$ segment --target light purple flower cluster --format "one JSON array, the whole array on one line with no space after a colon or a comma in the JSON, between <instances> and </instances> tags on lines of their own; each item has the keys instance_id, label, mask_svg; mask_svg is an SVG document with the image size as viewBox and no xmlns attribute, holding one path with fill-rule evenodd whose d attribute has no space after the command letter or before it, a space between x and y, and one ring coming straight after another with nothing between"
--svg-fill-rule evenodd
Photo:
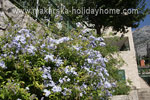
<instances>
[{"instance_id":1,"label":"light purple flower cluster","mask_svg":"<svg viewBox=\"0 0 150 100\"><path fill-rule=\"evenodd\" d=\"M61 58L58 53L58 55L54 54L55 50L56 50L58 45L69 41L74 41L74 39L67 37L62 37L58 39L50 38L52 37L48 36L45 38L43 37L42 39L37 36L33 33L26 29L21 29L17 34L9 35L5 36L8 37L11 41L6 44L2 47L2 49L5 53L1 56L3 57L15 55L17 56L19 54L24 54L35 55L37 52L43 55L43 60L48 63L49 62L53 62L57 67L54 68L57 69L63 66L63 67L64 68L60 69L63 74L65 74L64 76L60 76L57 81L58 82L54 81L52 74L52 66L42 66L41 69L42 73L43 71L42 77L44 80L44 85L45 87L43 91L45 93L45 97L47 97L52 93L57 93L57 92L61 93L65 96L66 95L71 94L72 90L71 88L65 87L61 87L62 85L70 83L72 81L74 81L73 85L78 85L79 81L80 80L73 79L69 77L73 77L75 78L79 76L80 75L76 67L75 67L71 65L64 65L65 61L65 59ZM109 77L109 74L106 68L106 63L108 62L107 58L105 58L101 55L100 51L95 50L94 48L99 46L103 46L102 47L106 45L103 38L99 37L98 38L90 34L91 33L87 29L82 31L83 33L77 37L74 37L86 42L87 40L87 49L81 49L84 47L80 43L75 45L73 44L67 48L70 48L78 52L78 55L83 56L87 56L85 59L84 63L82 66L78 66L82 70L86 71L91 80L95 81L91 84L82 83L82 85L77 87L80 92L80 93L81 98L85 93L86 95L86 89L90 87L92 87L94 91L98 88L102 88L102 87L106 89L108 95L111 95L109 91L109 90L112 86L107 77ZM5 63L4 61L0 61L0 67L5 68L6 68ZM98 77L97 81L93 79L96 75ZM12 51L10 52L6 52L10 50ZM88 32L89 34L84 34ZM74 61L73 64L75 64Z\"/></svg>"},{"instance_id":2,"label":"light purple flower cluster","mask_svg":"<svg viewBox=\"0 0 150 100\"><path fill-rule=\"evenodd\" d=\"M70 77L69 79L66 75L64 78L60 78L59 81L61 84L65 82L70 82Z\"/></svg>"},{"instance_id":3,"label":"light purple flower cluster","mask_svg":"<svg viewBox=\"0 0 150 100\"><path fill-rule=\"evenodd\" d=\"M57 92L61 92L62 90L62 88L60 86L56 85L56 83L52 80L51 71L51 67L47 67L43 66L42 71L43 71L43 75L42 76L45 80L44 81L45 87L49 87L53 88L51 89L54 93ZM46 98L47 97L52 93L48 90L46 89L45 89L44 90Z\"/></svg>"},{"instance_id":4,"label":"light purple flower cluster","mask_svg":"<svg viewBox=\"0 0 150 100\"><path fill-rule=\"evenodd\" d=\"M8 67L5 66L5 62L4 61L0 61L0 67L4 69Z\"/></svg>"},{"instance_id":5,"label":"light purple flower cluster","mask_svg":"<svg viewBox=\"0 0 150 100\"><path fill-rule=\"evenodd\" d=\"M64 64L63 60L59 57L60 58L54 58L54 55L52 54L48 55L46 55L44 59L48 62L50 61L55 63L57 67L58 65L58 67L63 64Z\"/></svg>"},{"instance_id":6,"label":"light purple flower cluster","mask_svg":"<svg viewBox=\"0 0 150 100\"><path fill-rule=\"evenodd\" d=\"M84 50L84 49L82 50L83 46L79 44L75 45L72 45L72 47L69 47L77 51L79 55L88 55L88 56L85 60L85 62L83 66L81 66L81 68L86 70L89 74L91 78L94 78L95 75L99 76L99 82L91 84L91 87L93 87L93 89L98 89L96 88L104 87L106 90L112 87L111 83L109 82L107 78L109 75L109 74L106 68L106 63L108 62L107 58L103 58L103 57L100 52L93 49L93 48L98 46L102 46L102 47L106 45L103 41L104 41L104 39L100 37L95 37L92 35L87 36L81 35L80 34L79 39L86 41L89 41L89 43L87 46L88 49ZM53 78L49 78L49 82L47 79L46 87L52 87L52 91L55 92L60 92L64 95L66 95L65 89L63 89L62 90L61 85L71 81L71 79L66 76L64 77L60 77L58 81L60 83L56 83L51 79ZM52 46L50 47L54 50L56 49L58 44L69 41L69 40L73 41L74 40L67 37L63 37L59 39L55 39L49 38L47 39L49 43L51 43ZM63 65L65 63L63 63L64 61L58 57L54 57L53 53L48 55L46 55L45 58L46 61L50 61L55 62L57 66ZM65 74L69 76L72 75L78 76L78 71L77 73L76 68L69 65L70 66L66 66L64 69ZM88 86L87 85L83 83L83 85L78 87L80 91L80 96L83 96L81 95L86 94L86 91L85 91ZM78 81L74 80L74 84L78 84ZM92 71L91 68L94 69L96 70L94 71ZM45 76L44 74L44 78L46 78L49 76ZM109 91L106 92L110 94L108 95L111 95ZM87 31L88 30L84 31L87 32ZM57 59L58 58L60 59Z\"/></svg>"},{"instance_id":7,"label":"light purple flower cluster","mask_svg":"<svg viewBox=\"0 0 150 100\"><path fill-rule=\"evenodd\" d=\"M45 89L42 91L44 92L46 97L48 97L51 93L49 90Z\"/></svg>"},{"instance_id":8,"label":"light purple flower cluster","mask_svg":"<svg viewBox=\"0 0 150 100\"><path fill-rule=\"evenodd\" d=\"M52 89L53 92L61 92L62 90L63 89L59 86L54 86Z\"/></svg>"},{"instance_id":9,"label":"light purple flower cluster","mask_svg":"<svg viewBox=\"0 0 150 100\"><path fill-rule=\"evenodd\" d=\"M89 74L90 75L92 76L90 77L94 77L94 75L100 76L99 77L99 81L96 85L96 82L95 84L91 84L92 87L96 89L96 88L103 87L108 91L106 92L110 95L112 94L107 89L112 88L112 83L109 82L107 77L109 77L109 74L106 68L106 64L104 64L108 62L108 59L103 57L100 52L93 49L94 48L99 46L103 47L107 45L103 42L104 40L103 38L99 37L98 38L94 36L89 33L89 35L87 32L89 31L87 30L83 30L82 33L84 34L78 36L80 37L77 37L83 41L88 41L89 44L87 46L88 49L86 50L82 49L82 45L78 44L73 46L74 49L78 51L79 55L88 55L88 56L85 60L85 62L83 66L81 66L81 68L86 70ZM87 88L86 87L85 83L83 86L79 87L79 90L83 92L80 93L80 97L81 96L86 93L82 87L83 87ZM68 68L69 70L68 66L65 68L65 72L68 73L69 73ZM93 71L90 69L95 69L95 71ZM83 33L87 33L88 34L84 35L85 34Z\"/></svg>"},{"instance_id":10,"label":"light purple flower cluster","mask_svg":"<svg viewBox=\"0 0 150 100\"><path fill-rule=\"evenodd\" d=\"M49 42L53 44L58 44L69 41L70 40L72 40L68 37L63 37L59 39L54 39L50 37L47 38L48 42Z\"/></svg>"},{"instance_id":11,"label":"light purple flower cluster","mask_svg":"<svg viewBox=\"0 0 150 100\"><path fill-rule=\"evenodd\" d=\"M76 68L70 66L66 66L64 70L66 74L67 74L70 75L68 74L78 75L78 74L75 70Z\"/></svg>"},{"instance_id":12,"label":"light purple flower cluster","mask_svg":"<svg viewBox=\"0 0 150 100\"><path fill-rule=\"evenodd\" d=\"M18 31L18 33L10 35L11 34L7 34L6 38L9 40L12 40L10 41L6 44L3 46L2 50L5 51L10 50L12 51L11 54L10 53L7 55L11 55L12 53L12 55L20 53L20 52L24 54L24 53L35 54L35 51L37 51L37 48L33 45L37 45L36 44L38 40L33 34L34 33L29 33L31 32L27 29L20 29L22 30Z\"/></svg>"}]
</instances>

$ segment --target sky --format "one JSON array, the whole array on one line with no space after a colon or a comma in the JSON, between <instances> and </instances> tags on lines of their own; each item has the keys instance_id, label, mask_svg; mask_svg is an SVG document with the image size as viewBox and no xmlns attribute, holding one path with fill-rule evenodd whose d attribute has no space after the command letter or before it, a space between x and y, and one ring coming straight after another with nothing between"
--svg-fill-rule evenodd
<instances>
[{"instance_id":1,"label":"sky","mask_svg":"<svg viewBox=\"0 0 150 100\"><path fill-rule=\"evenodd\" d=\"M141 21L139 27L137 28L143 28L141 27L148 26L149 25L150 27L150 15L146 16L147 17L143 20L145 21ZM150 0L146 0L147 6L146 7L150 8Z\"/></svg>"}]
</instances>

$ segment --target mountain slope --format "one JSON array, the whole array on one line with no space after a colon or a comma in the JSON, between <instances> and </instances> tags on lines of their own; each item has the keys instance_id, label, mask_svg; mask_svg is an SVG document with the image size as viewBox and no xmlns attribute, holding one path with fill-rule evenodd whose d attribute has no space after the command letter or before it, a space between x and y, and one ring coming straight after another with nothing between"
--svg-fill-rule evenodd
<instances>
[{"instance_id":1,"label":"mountain slope","mask_svg":"<svg viewBox=\"0 0 150 100\"><path fill-rule=\"evenodd\" d=\"M150 26L145 26L142 28L138 29L133 32L133 37L134 41L135 49L136 50L138 55L142 56L147 55L147 43L150 43Z\"/></svg>"}]
</instances>

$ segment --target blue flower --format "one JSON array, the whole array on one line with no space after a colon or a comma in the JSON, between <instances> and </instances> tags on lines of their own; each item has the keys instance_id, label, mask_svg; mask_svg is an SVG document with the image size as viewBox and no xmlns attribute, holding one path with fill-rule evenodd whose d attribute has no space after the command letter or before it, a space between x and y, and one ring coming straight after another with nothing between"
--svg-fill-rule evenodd
<instances>
[{"instance_id":1,"label":"blue flower","mask_svg":"<svg viewBox=\"0 0 150 100\"><path fill-rule=\"evenodd\" d=\"M66 66L65 70L64 70L66 74L69 74L70 70L69 72L69 66Z\"/></svg>"},{"instance_id":2,"label":"blue flower","mask_svg":"<svg viewBox=\"0 0 150 100\"><path fill-rule=\"evenodd\" d=\"M87 60L89 64L92 64L93 62L93 60L88 58Z\"/></svg>"},{"instance_id":3,"label":"blue flower","mask_svg":"<svg viewBox=\"0 0 150 100\"><path fill-rule=\"evenodd\" d=\"M60 78L59 81L62 85L63 82L63 79Z\"/></svg>"},{"instance_id":4,"label":"blue flower","mask_svg":"<svg viewBox=\"0 0 150 100\"><path fill-rule=\"evenodd\" d=\"M61 92L62 90L63 89L59 86L54 86L52 89L53 92Z\"/></svg>"},{"instance_id":5,"label":"blue flower","mask_svg":"<svg viewBox=\"0 0 150 100\"><path fill-rule=\"evenodd\" d=\"M55 59L56 66L58 66L58 67L63 64L64 64L63 60L59 58L57 59Z\"/></svg>"},{"instance_id":6,"label":"blue flower","mask_svg":"<svg viewBox=\"0 0 150 100\"><path fill-rule=\"evenodd\" d=\"M29 87L24 88L27 90L29 90Z\"/></svg>"},{"instance_id":7,"label":"blue flower","mask_svg":"<svg viewBox=\"0 0 150 100\"><path fill-rule=\"evenodd\" d=\"M23 35L19 35L15 37L14 40L14 41L18 42L22 42L20 43L24 44L26 43L26 39Z\"/></svg>"},{"instance_id":8,"label":"blue flower","mask_svg":"<svg viewBox=\"0 0 150 100\"><path fill-rule=\"evenodd\" d=\"M79 22L75 24L77 25L76 26L80 28L82 28L83 27L81 23Z\"/></svg>"},{"instance_id":9,"label":"blue flower","mask_svg":"<svg viewBox=\"0 0 150 100\"><path fill-rule=\"evenodd\" d=\"M60 23L56 23L57 28L61 30L62 28L62 24Z\"/></svg>"},{"instance_id":10,"label":"blue flower","mask_svg":"<svg viewBox=\"0 0 150 100\"><path fill-rule=\"evenodd\" d=\"M101 37L99 37L95 40L99 41L103 41L105 40Z\"/></svg>"},{"instance_id":11,"label":"blue flower","mask_svg":"<svg viewBox=\"0 0 150 100\"><path fill-rule=\"evenodd\" d=\"M112 85L111 83L112 87L116 87L116 83L112 83Z\"/></svg>"},{"instance_id":12,"label":"blue flower","mask_svg":"<svg viewBox=\"0 0 150 100\"><path fill-rule=\"evenodd\" d=\"M44 89L43 93L44 92L46 97L48 97L51 93L49 90L45 89Z\"/></svg>"},{"instance_id":13,"label":"blue flower","mask_svg":"<svg viewBox=\"0 0 150 100\"><path fill-rule=\"evenodd\" d=\"M99 42L101 43L99 45L103 47L107 45L103 42Z\"/></svg>"},{"instance_id":14,"label":"blue flower","mask_svg":"<svg viewBox=\"0 0 150 100\"><path fill-rule=\"evenodd\" d=\"M51 81L46 81L45 86L47 87L51 86L49 87L53 87L56 86L54 82L55 81L49 80Z\"/></svg>"},{"instance_id":15,"label":"blue flower","mask_svg":"<svg viewBox=\"0 0 150 100\"><path fill-rule=\"evenodd\" d=\"M83 29L82 32L84 34L90 31L88 30L90 29L85 28L87 29Z\"/></svg>"},{"instance_id":16,"label":"blue flower","mask_svg":"<svg viewBox=\"0 0 150 100\"><path fill-rule=\"evenodd\" d=\"M81 98L83 95L83 93L80 93Z\"/></svg>"},{"instance_id":17,"label":"blue flower","mask_svg":"<svg viewBox=\"0 0 150 100\"><path fill-rule=\"evenodd\" d=\"M27 49L28 53L35 54L36 48L35 47L31 45L30 47L29 45Z\"/></svg>"},{"instance_id":18,"label":"blue flower","mask_svg":"<svg viewBox=\"0 0 150 100\"><path fill-rule=\"evenodd\" d=\"M106 96L112 96L112 95L107 89L106 92Z\"/></svg>"},{"instance_id":19,"label":"blue flower","mask_svg":"<svg viewBox=\"0 0 150 100\"><path fill-rule=\"evenodd\" d=\"M113 86L107 81L105 81L104 86L106 88L111 88Z\"/></svg>"},{"instance_id":20,"label":"blue flower","mask_svg":"<svg viewBox=\"0 0 150 100\"><path fill-rule=\"evenodd\" d=\"M82 84L82 87L86 89L87 87L87 85L86 84Z\"/></svg>"},{"instance_id":21,"label":"blue flower","mask_svg":"<svg viewBox=\"0 0 150 100\"><path fill-rule=\"evenodd\" d=\"M43 43L40 47L43 49L46 45L44 44Z\"/></svg>"},{"instance_id":22,"label":"blue flower","mask_svg":"<svg viewBox=\"0 0 150 100\"><path fill-rule=\"evenodd\" d=\"M71 39L68 37L63 37L58 40L58 44L69 41Z\"/></svg>"},{"instance_id":23,"label":"blue flower","mask_svg":"<svg viewBox=\"0 0 150 100\"><path fill-rule=\"evenodd\" d=\"M47 75L43 74L42 77L45 79L47 79Z\"/></svg>"},{"instance_id":24,"label":"blue flower","mask_svg":"<svg viewBox=\"0 0 150 100\"><path fill-rule=\"evenodd\" d=\"M68 78L67 81L70 82L70 78Z\"/></svg>"},{"instance_id":25,"label":"blue flower","mask_svg":"<svg viewBox=\"0 0 150 100\"><path fill-rule=\"evenodd\" d=\"M8 68L5 66L5 62L4 61L0 61L0 67L3 68Z\"/></svg>"},{"instance_id":26,"label":"blue flower","mask_svg":"<svg viewBox=\"0 0 150 100\"><path fill-rule=\"evenodd\" d=\"M48 60L54 61L54 55L50 54L51 55L46 55L46 57L44 58L48 63Z\"/></svg>"},{"instance_id":27,"label":"blue flower","mask_svg":"<svg viewBox=\"0 0 150 100\"><path fill-rule=\"evenodd\" d=\"M72 47L78 51L82 49L82 47L74 46Z\"/></svg>"},{"instance_id":28,"label":"blue flower","mask_svg":"<svg viewBox=\"0 0 150 100\"><path fill-rule=\"evenodd\" d=\"M31 32L27 29L20 29L22 30L18 31L18 33L25 34L25 33L29 33Z\"/></svg>"}]
</instances>

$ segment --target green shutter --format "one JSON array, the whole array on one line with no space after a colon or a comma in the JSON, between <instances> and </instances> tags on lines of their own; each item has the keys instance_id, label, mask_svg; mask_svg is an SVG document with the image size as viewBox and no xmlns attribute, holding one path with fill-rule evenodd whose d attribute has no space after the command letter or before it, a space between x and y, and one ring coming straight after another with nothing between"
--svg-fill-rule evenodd
<instances>
[{"instance_id":1,"label":"green shutter","mask_svg":"<svg viewBox=\"0 0 150 100\"><path fill-rule=\"evenodd\" d=\"M119 70L118 73L121 77L122 78L120 79L125 81L126 79L125 74L125 70Z\"/></svg>"}]
</instances>

